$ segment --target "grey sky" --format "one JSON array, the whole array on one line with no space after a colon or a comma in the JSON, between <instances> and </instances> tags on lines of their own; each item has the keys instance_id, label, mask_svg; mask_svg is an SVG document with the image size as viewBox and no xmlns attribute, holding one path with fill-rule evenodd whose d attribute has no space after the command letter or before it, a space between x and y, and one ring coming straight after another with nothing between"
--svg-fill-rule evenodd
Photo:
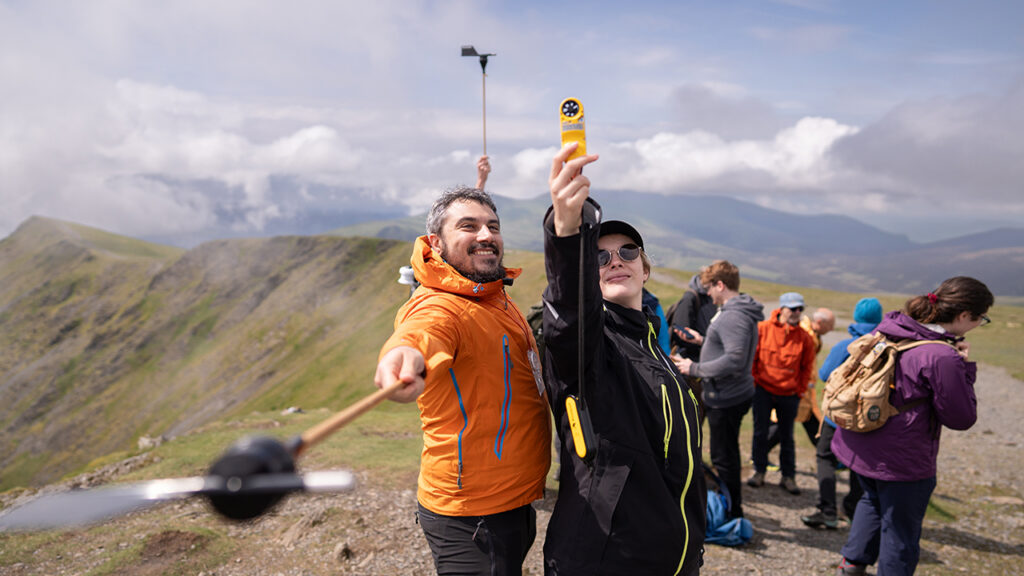
<instances>
[{"instance_id":1,"label":"grey sky","mask_svg":"<svg viewBox=\"0 0 1024 576\"><path fill-rule=\"evenodd\" d=\"M481 152L481 74L476 61L458 56L463 43L494 53L487 77L487 137L494 170L489 190L523 198L543 193L557 138L557 105L566 95L581 98L587 112L589 149L603 156L588 172L596 187L680 194L723 194L798 213L843 213L922 240L941 238L1002 225L1024 225L1024 33L1024 4L1013 2L706 2L596 2L578 7L572 17L541 2L239 2L0 2L0 236L33 214L67 219L130 235L169 235L219 228L255 235L302 212L342 203L349 194L421 210L443 186L474 181L474 160Z\"/></svg>"}]
</instances>

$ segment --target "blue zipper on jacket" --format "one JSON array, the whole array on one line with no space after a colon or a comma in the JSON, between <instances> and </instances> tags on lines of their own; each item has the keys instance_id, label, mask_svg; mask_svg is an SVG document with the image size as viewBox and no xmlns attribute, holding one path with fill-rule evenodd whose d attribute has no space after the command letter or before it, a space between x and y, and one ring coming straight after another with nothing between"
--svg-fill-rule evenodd
<instances>
[{"instance_id":1,"label":"blue zipper on jacket","mask_svg":"<svg viewBox=\"0 0 1024 576\"><path fill-rule=\"evenodd\" d=\"M494 452L499 459L501 459L505 434L507 430L511 398L511 378L513 366L508 340L507 333L503 338L504 373L505 395L502 407L501 422L498 435L495 441Z\"/></svg>"},{"instance_id":2,"label":"blue zipper on jacket","mask_svg":"<svg viewBox=\"0 0 1024 576\"><path fill-rule=\"evenodd\" d=\"M450 368L449 370L453 386L456 392L459 403L460 410L463 418L463 426L460 430L458 436L458 468L457 485L459 489L463 488L461 479L463 470L463 434L468 425L468 417L464 405L460 390L453 369Z\"/></svg>"}]
</instances>

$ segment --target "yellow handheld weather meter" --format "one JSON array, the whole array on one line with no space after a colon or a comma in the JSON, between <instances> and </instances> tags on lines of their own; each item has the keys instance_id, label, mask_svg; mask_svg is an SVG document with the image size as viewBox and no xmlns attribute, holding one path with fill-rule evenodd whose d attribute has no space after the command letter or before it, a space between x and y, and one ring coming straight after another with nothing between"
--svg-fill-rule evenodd
<instances>
[{"instance_id":1,"label":"yellow handheld weather meter","mask_svg":"<svg viewBox=\"0 0 1024 576\"><path fill-rule=\"evenodd\" d=\"M565 399L566 410L575 452L582 461L588 463L593 459L596 449L596 441L586 405L575 397L570 395Z\"/></svg>"},{"instance_id":2,"label":"yellow handheld weather meter","mask_svg":"<svg viewBox=\"0 0 1024 576\"><path fill-rule=\"evenodd\" d=\"M560 105L561 142L563 147L570 142L578 142L580 146L569 156L568 160L586 155L586 145L584 111L582 105L578 99L574 98L566 98Z\"/></svg>"}]
</instances>

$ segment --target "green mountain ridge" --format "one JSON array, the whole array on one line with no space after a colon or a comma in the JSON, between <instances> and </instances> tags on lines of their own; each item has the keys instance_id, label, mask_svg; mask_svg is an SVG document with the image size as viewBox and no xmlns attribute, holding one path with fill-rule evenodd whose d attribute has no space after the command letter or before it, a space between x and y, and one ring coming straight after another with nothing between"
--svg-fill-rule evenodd
<instances>
[{"instance_id":1,"label":"green mountain ridge","mask_svg":"<svg viewBox=\"0 0 1024 576\"><path fill-rule=\"evenodd\" d=\"M41 486L91 467L95 461L135 452L139 437L176 437L251 414L278 412L290 406L336 411L371 392L378 350L391 333L395 314L408 295L408 287L397 284L398 268L408 263L410 243L361 237L291 236L210 241L187 251L157 245L63 221L32 217L0 244L0 491L19 486ZM994 324L972 336L979 360L1010 368L1017 377L1024 375L1021 331L1024 309L1002 305L990 312ZM539 299L546 282L541 253L508 249L505 265L524 269L508 293L524 312ZM692 272L657 267L648 285L666 308L682 295ZM798 287L811 305L832 307L842 320L861 294ZM742 288L771 309L778 295L795 287L750 279L745 274ZM900 306L906 297L876 292L888 310ZM409 405L385 403L375 411L408 414Z\"/></svg>"},{"instance_id":2,"label":"green mountain ridge","mask_svg":"<svg viewBox=\"0 0 1024 576\"><path fill-rule=\"evenodd\" d=\"M381 342L386 337L405 288L379 289L395 282L397 268L408 260L408 244L391 241L321 237L293 237L216 241L182 252L57 221L33 217L0 244L0 394L5 400L0 407L0 488L49 482L84 466L100 455L131 448L138 436L178 435L212 420L254 409L302 404L342 404L359 391L346 382L357 375L365 388Z\"/></svg>"}]
</instances>

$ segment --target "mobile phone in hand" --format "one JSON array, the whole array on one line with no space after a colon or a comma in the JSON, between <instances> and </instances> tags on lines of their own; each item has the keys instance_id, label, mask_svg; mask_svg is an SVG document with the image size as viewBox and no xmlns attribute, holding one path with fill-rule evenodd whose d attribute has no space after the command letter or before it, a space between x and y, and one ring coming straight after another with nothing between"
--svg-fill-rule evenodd
<instances>
[{"instance_id":1,"label":"mobile phone in hand","mask_svg":"<svg viewBox=\"0 0 1024 576\"><path fill-rule=\"evenodd\" d=\"M698 334L690 328L686 327L682 327L677 325L672 325L672 330L677 331L677 335L683 340L687 342L695 342L697 338Z\"/></svg>"}]
</instances>

